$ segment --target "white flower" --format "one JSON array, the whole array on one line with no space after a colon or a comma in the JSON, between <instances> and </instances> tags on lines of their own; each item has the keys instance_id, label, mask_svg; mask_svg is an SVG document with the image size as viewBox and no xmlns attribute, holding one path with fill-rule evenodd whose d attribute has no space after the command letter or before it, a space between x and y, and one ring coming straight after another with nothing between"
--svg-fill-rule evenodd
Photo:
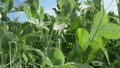
<instances>
[{"instance_id":1,"label":"white flower","mask_svg":"<svg viewBox=\"0 0 120 68\"><path fill-rule=\"evenodd\" d=\"M64 23L60 24L54 24L53 30L54 29L55 30L61 30L67 27L68 25Z\"/></svg>"},{"instance_id":2,"label":"white flower","mask_svg":"<svg viewBox=\"0 0 120 68\"><path fill-rule=\"evenodd\" d=\"M62 31L65 33L68 31L65 29Z\"/></svg>"},{"instance_id":3,"label":"white flower","mask_svg":"<svg viewBox=\"0 0 120 68\"><path fill-rule=\"evenodd\" d=\"M1 12L0 14L0 20L2 17Z\"/></svg>"},{"instance_id":4,"label":"white flower","mask_svg":"<svg viewBox=\"0 0 120 68\"><path fill-rule=\"evenodd\" d=\"M88 5L82 4L81 6L80 4L79 10L80 8L80 13L85 14L86 14L89 9L90 9L90 5Z\"/></svg>"},{"instance_id":5,"label":"white flower","mask_svg":"<svg viewBox=\"0 0 120 68\"><path fill-rule=\"evenodd\" d=\"M81 10L85 10L91 7L89 6L91 5L86 5L84 4L79 7Z\"/></svg>"}]
</instances>

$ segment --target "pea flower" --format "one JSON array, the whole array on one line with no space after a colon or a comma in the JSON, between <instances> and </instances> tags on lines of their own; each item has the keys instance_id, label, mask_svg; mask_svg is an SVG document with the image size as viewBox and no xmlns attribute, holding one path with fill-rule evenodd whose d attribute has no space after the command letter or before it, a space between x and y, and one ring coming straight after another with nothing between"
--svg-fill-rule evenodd
<instances>
[{"instance_id":1,"label":"pea flower","mask_svg":"<svg viewBox=\"0 0 120 68\"><path fill-rule=\"evenodd\" d=\"M53 29L56 30L61 30L67 27L68 25L64 23L60 24L56 24L58 23L54 24Z\"/></svg>"},{"instance_id":2,"label":"pea flower","mask_svg":"<svg viewBox=\"0 0 120 68\"><path fill-rule=\"evenodd\" d=\"M79 7L81 10L85 10L91 7L89 6L91 5L86 5L84 4Z\"/></svg>"},{"instance_id":3,"label":"pea flower","mask_svg":"<svg viewBox=\"0 0 120 68\"><path fill-rule=\"evenodd\" d=\"M90 11L90 7L92 6L83 4L79 6L80 12L78 13L79 15L84 14L86 14L89 9Z\"/></svg>"}]
</instances>

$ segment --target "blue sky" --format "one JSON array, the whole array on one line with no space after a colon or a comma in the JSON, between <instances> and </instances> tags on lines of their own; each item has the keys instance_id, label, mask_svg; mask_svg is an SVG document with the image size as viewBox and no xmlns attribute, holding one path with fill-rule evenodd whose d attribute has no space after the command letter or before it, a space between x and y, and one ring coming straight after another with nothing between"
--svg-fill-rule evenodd
<instances>
[{"instance_id":1,"label":"blue sky","mask_svg":"<svg viewBox=\"0 0 120 68\"><path fill-rule=\"evenodd\" d=\"M42 7L43 5L45 9L45 13L50 13L48 14L54 15L54 11L51 9L56 7L56 0L41 0L40 4Z\"/></svg>"},{"instance_id":2,"label":"blue sky","mask_svg":"<svg viewBox=\"0 0 120 68\"><path fill-rule=\"evenodd\" d=\"M106 11L108 12L108 11L114 11L117 16L118 12L117 10L116 0L104 0L105 9L106 9ZM108 8L108 10L107 9ZM108 7L109 7L109 8Z\"/></svg>"},{"instance_id":3,"label":"blue sky","mask_svg":"<svg viewBox=\"0 0 120 68\"><path fill-rule=\"evenodd\" d=\"M41 6L44 6L45 13L49 13L50 15L55 15L54 11L51 9L56 7L56 0L41 0L40 3ZM116 7L116 3L115 0L104 0L104 5L105 5L105 8L108 13L108 11L114 11L116 15L117 14L117 7ZM19 21L24 21L24 20L27 20L27 18L26 18L25 14L23 12L11 13L8 14L8 17L13 20L15 17L19 17ZM15 0L15 3L14 6L17 6L19 2L23 2L24 0ZM109 8L108 8L109 7ZM108 8L108 9L107 8Z\"/></svg>"}]
</instances>

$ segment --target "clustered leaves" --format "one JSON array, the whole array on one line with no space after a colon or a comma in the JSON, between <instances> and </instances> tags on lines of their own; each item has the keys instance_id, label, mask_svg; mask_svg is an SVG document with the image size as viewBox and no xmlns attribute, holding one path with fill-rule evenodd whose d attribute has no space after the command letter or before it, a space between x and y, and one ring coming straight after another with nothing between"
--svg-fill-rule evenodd
<instances>
[{"instance_id":1,"label":"clustered leaves","mask_svg":"<svg viewBox=\"0 0 120 68\"><path fill-rule=\"evenodd\" d=\"M14 0L0 0L0 68L119 68L120 60L120 30L119 19L119 15L114 15L114 12L110 12L107 14L102 3L102 0L96 1L98 0L89 0L82 2L77 1L79 0L57 0L57 8L53 8L56 14L56 16L52 16L46 13L44 13L44 7L40 6L40 0L27 0L23 3L22 4L21 2L22 6L15 7L13 6L14 2ZM28 19L28 21L22 22L16 20L12 21L7 17L7 13L12 12L17 12L20 11L24 12L26 16ZM119 1L118 4L118 11L120 11L119 8Z\"/></svg>"}]
</instances>

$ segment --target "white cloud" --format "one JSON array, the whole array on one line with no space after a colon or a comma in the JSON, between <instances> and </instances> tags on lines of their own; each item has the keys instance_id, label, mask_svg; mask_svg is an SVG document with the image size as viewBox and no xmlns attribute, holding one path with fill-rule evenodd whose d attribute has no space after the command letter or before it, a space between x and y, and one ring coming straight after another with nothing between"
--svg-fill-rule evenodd
<instances>
[{"instance_id":1,"label":"white cloud","mask_svg":"<svg viewBox=\"0 0 120 68\"><path fill-rule=\"evenodd\" d=\"M15 20L13 19L18 18L18 21L27 21L28 20L24 12L20 11L21 12L16 12L8 13L7 15L11 20Z\"/></svg>"},{"instance_id":2,"label":"white cloud","mask_svg":"<svg viewBox=\"0 0 120 68\"><path fill-rule=\"evenodd\" d=\"M51 9L45 9L45 13L47 13L51 15L56 16L56 15L54 11L53 9L52 11L52 7Z\"/></svg>"}]
</instances>

